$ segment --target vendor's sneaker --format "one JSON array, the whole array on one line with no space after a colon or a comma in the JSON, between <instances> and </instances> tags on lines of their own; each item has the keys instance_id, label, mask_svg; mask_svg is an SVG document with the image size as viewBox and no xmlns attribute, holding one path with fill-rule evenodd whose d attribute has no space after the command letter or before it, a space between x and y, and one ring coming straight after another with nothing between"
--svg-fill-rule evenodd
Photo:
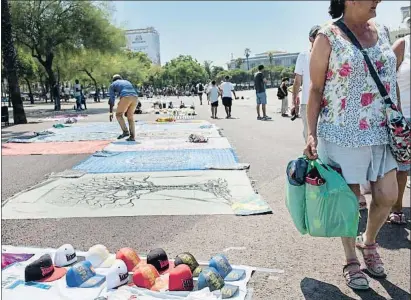
<instances>
[{"instance_id":1,"label":"vendor's sneaker","mask_svg":"<svg viewBox=\"0 0 411 300\"><path fill-rule=\"evenodd\" d=\"M258 115L257 120L262 120L263 118L259 116Z\"/></svg>"},{"instance_id":2,"label":"vendor's sneaker","mask_svg":"<svg viewBox=\"0 0 411 300\"><path fill-rule=\"evenodd\" d=\"M129 136L130 135L129 132L123 132L122 134L117 137L117 139L121 139Z\"/></svg>"},{"instance_id":3,"label":"vendor's sneaker","mask_svg":"<svg viewBox=\"0 0 411 300\"><path fill-rule=\"evenodd\" d=\"M266 121L267 120L271 120L272 118L268 116L266 116L261 119Z\"/></svg>"}]
</instances>

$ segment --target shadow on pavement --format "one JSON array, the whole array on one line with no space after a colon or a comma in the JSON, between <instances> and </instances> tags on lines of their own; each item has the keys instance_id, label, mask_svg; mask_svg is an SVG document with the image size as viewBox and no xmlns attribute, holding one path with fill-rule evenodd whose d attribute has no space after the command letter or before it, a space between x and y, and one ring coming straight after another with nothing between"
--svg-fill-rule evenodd
<instances>
[{"instance_id":1,"label":"shadow on pavement","mask_svg":"<svg viewBox=\"0 0 411 300\"><path fill-rule=\"evenodd\" d=\"M31 138L33 136L28 134L33 132L27 131L14 132L12 131L3 131L3 129L1 133L2 133L1 140L3 142L5 142L10 139L13 138L19 137L23 138L25 137L22 137L27 135L27 138Z\"/></svg>"},{"instance_id":2,"label":"shadow on pavement","mask_svg":"<svg viewBox=\"0 0 411 300\"><path fill-rule=\"evenodd\" d=\"M390 295L391 299L411 299L411 294L395 285L389 281L385 279L381 279L377 281L382 285L389 295Z\"/></svg>"},{"instance_id":3,"label":"shadow on pavement","mask_svg":"<svg viewBox=\"0 0 411 300\"><path fill-rule=\"evenodd\" d=\"M339 288L331 284L325 283L321 281L315 279L309 278L304 278L300 284L305 299L310 300L323 300L328 299L355 300L355 299L344 294L342 292ZM354 291L361 299L366 300L385 300L386 298L379 295L373 289L369 289L369 290L361 292L362 291ZM392 299L408 299L406 298L394 298Z\"/></svg>"},{"instance_id":4,"label":"shadow on pavement","mask_svg":"<svg viewBox=\"0 0 411 300\"><path fill-rule=\"evenodd\" d=\"M406 225L384 224L379 233L377 239L379 246L383 248L392 250L407 249L411 249L411 243L408 238L408 234L407 230L411 230L411 225L409 221ZM365 211L361 211L361 215L359 227L359 231L360 233L365 231L368 217L368 210L363 210ZM406 220L410 220L410 208L404 208L403 211L406 216Z\"/></svg>"}]
</instances>

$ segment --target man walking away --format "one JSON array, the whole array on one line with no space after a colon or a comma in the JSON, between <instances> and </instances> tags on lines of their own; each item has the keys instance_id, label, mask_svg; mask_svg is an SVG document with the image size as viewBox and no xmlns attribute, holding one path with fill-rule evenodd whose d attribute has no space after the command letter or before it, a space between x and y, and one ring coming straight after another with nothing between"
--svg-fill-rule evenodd
<instances>
[{"instance_id":1,"label":"man walking away","mask_svg":"<svg viewBox=\"0 0 411 300\"><path fill-rule=\"evenodd\" d=\"M200 101L200 105L202 105L202 98L204 90L204 87L202 83L201 82L197 84L197 91Z\"/></svg>"},{"instance_id":2,"label":"man walking away","mask_svg":"<svg viewBox=\"0 0 411 300\"><path fill-rule=\"evenodd\" d=\"M231 118L232 97L232 93L236 99L237 98L235 93L233 84L229 81L230 77L226 75L225 80L221 85L220 88L222 96L222 102L225 108L226 114L226 118L229 119Z\"/></svg>"},{"instance_id":3,"label":"man walking away","mask_svg":"<svg viewBox=\"0 0 411 300\"><path fill-rule=\"evenodd\" d=\"M117 74L113 76L113 81L109 89L109 93L110 97L109 101L110 113L110 121L112 121L113 113L113 108L115 100L117 94L120 98L116 111L116 117L121 128L123 132L118 138L119 139L129 136L128 141L135 141L135 132L134 113L137 106L138 98L138 93L131 83L127 80L123 80L120 75ZM127 117L130 131L128 130L123 117L125 113Z\"/></svg>"},{"instance_id":4,"label":"man walking away","mask_svg":"<svg viewBox=\"0 0 411 300\"><path fill-rule=\"evenodd\" d=\"M310 57L311 49L300 53L297 59L295 70L295 78L293 88L293 93L292 97L293 101L293 105L296 111L295 116L291 119L294 120L299 115L301 116L303 124L303 136L305 141L307 141L307 112L306 110L309 96L310 78L310 69L309 71ZM312 48L315 39L321 27L317 25L312 27L309 33L309 40ZM302 96L300 100L300 107L298 107L298 96L300 89L302 83Z\"/></svg>"},{"instance_id":5,"label":"man walking away","mask_svg":"<svg viewBox=\"0 0 411 300\"><path fill-rule=\"evenodd\" d=\"M64 96L65 102L68 102L70 98L70 89L67 84L64 89Z\"/></svg>"},{"instance_id":6,"label":"man walking away","mask_svg":"<svg viewBox=\"0 0 411 300\"><path fill-rule=\"evenodd\" d=\"M218 98L220 93L218 87L217 89L216 82L212 80L211 85L208 89L208 93L211 104L211 110L212 114L211 118L216 119L218 119L217 118Z\"/></svg>"},{"instance_id":7,"label":"man walking away","mask_svg":"<svg viewBox=\"0 0 411 300\"><path fill-rule=\"evenodd\" d=\"M87 110L86 101L86 91L84 91L82 85L81 88L81 104L84 105L84 110Z\"/></svg>"},{"instance_id":8,"label":"man walking away","mask_svg":"<svg viewBox=\"0 0 411 300\"><path fill-rule=\"evenodd\" d=\"M281 112L281 116L284 117L288 117L287 110L288 112L288 91L287 87L289 82L289 78L283 78L280 86L278 89L277 95L278 99L282 101Z\"/></svg>"},{"instance_id":9,"label":"man walking away","mask_svg":"<svg viewBox=\"0 0 411 300\"><path fill-rule=\"evenodd\" d=\"M257 108L256 106L257 112L257 120L270 120L271 118L266 115L266 109L267 99L265 85L267 81L264 77L263 70L264 70L264 66L259 64L258 68L258 72L255 74L254 79L254 84L256 92ZM263 117L260 116L260 106L262 106Z\"/></svg>"},{"instance_id":10,"label":"man walking away","mask_svg":"<svg viewBox=\"0 0 411 300\"><path fill-rule=\"evenodd\" d=\"M76 100L76 108L74 108L78 111L81 110L81 87L78 79L75 80L74 91L74 96Z\"/></svg>"}]
</instances>

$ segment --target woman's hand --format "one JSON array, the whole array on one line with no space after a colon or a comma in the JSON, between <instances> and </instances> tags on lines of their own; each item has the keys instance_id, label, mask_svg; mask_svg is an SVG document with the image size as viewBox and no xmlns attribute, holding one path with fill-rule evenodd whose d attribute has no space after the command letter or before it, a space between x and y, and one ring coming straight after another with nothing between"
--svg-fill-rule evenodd
<instances>
[{"instance_id":1,"label":"woman's hand","mask_svg":"<svg viewBox=\"0 0 411 300\"><path fill-rule=\"evenodd\" d=\"M318 142L317 137L312 135L308 135L307 142L306 146L304 150L304 154L309 160L313 160L318 159L317 146Z\"/></svg>"}]
</instances>

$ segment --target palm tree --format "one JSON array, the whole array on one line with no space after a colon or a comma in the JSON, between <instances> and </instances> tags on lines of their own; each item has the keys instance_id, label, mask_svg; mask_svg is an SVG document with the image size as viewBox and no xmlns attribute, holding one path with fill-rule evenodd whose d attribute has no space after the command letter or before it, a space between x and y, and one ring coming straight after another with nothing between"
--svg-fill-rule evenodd
<instances>
[{"instance_id":1,"label":"palm tree","mask_svg":"<svg viewBox=\"0 0 411 300\"><path fill-rule=\"evenodd\" d=\"M251 51L249 48L247 48L244 50L244 54L246 58L247 63L247 67L248 73L250 69L249 66L249 58ZM248 88L250 88L250 81L248 78Z\"/></svg>"},{"instance_id":2,"label":"palm tree","mask_svg":"<svg viewBox=\"0 0 411 300\"><path fill-rule=\"evenodd\" d=\"M273 62L274 52L272 51L270 51L266 54L268 55L270 67L269 72L270 79L271 85L272 88L273 86L273 78L272 74Z\"/></svg>"},{"instance_id":3,"label":"palm tree","mask_svg":"<svg viewBox=\"0 0 411 300\"><path fill-rule=\"evenodd\" d=\"M22 100L20 90L17 73L16 52L13 41L11 19L10 10L8 0L1 0L1 5L2 9L1 13L2 25L2 36L1 43L2 49L3 63L7 78L9 90L9 96L11 100L13 107L13 118L14 124L26 124L27 122Z\"/></svg>"},{"instance_id":4,"label":"palm tree","mask_svg":"<svg viewBox=\"0 0 411 300\"><path fill-rule=\"evenodd\" d=\"M204 62L204 68L208 76L208 79L211 79L212 71L212 61L208 60L207 60L205 61Z\"/></svg>"}]
</instances>

